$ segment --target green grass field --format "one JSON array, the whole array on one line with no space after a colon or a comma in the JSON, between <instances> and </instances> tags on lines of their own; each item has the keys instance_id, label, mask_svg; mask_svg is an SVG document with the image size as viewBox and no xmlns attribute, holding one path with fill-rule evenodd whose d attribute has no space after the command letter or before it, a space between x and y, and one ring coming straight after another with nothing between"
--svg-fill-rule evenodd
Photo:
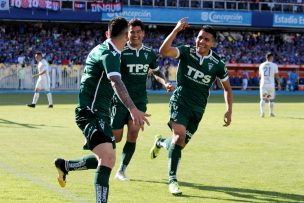
<instances>
[{"instance_id":1,"label":"green grass field","mask_svg":"<svg viewBox=\"0 0 304 203\"><path fill-rule=\"evenodd\" d=\"M259 118L259 101L258 96L235 96L233 119L232 125L228 128L222 127L225 108L223 97L219 95L212 95L199 129L183 152L178 175L183 195L179 197L175 197L168 193L167 176L167 153L164 149L158 158L152 161L149 157L149 150L153 142L155 134L171 135L166 123L168 118L168 95L152 95L147 111L153 115L150 119L151 124L139 137L136 152L127 170L127 174L131 180L127 182L119 182L113 179L120 159L120 154L124 143L118 143L117 148L117 161L111 176L109 202L116 203L156 203L241 202L304 202L304 96L278 96L275 108L276 118ZM84 141L81 131L77 127L74 121L74 110L78 95L54 95L55 109L48 109L45 95L41 94L38 106L34 109L28 108L24 105L32 100L32 94L0 94L0 202L26 202L30 203L53 202L94 202L95 196L93 182L95 171L70 172L67 178L67 184L66 188L60 188L56 179L57 173L52 161L57 157L73 159L89 153L81 149ZM265 111L268 115L268 105Z\"/></svg>"}]
</instances>

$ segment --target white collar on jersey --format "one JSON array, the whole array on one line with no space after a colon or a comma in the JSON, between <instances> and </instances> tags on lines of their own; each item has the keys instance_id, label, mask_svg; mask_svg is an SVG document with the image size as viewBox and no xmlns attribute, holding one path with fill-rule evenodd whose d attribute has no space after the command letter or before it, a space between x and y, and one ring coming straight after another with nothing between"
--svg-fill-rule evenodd
<instances>
[{"instance_id":1,"label":"white collar on jersey","mask_svg":"<svg viewBox=\"0 0 304 203\"><path fill-rule=\"evenodd\" d=\"M112 39L108 39L105 41L112 45L116 52L119 52L117 53L121 54L121 51L119 51L112 41L110 40Z\"/></svg>"},{"instance_id":2,"label":"white collar on jersey","mask_svg":"<svg viewBox=\"0 0 304 203\"><path fill-rule=\"evenodd\" d=\"M130 41L128 41L127 44L128 47L132 50L136 51L136 56L139 56L139 52L142 48L143 50L143 43L142 45L139 49L135 48L130 45Z\"/></svg>"},{"instance_id":3,"label":"white collar on jersey","mask_svg":"<svg viewBox=\"0 0 304 203\"><path fill-rule=\"evenodd\" d=\"M200 55L196 50L196 55L201 58L208 58L212 56L212 51L210 48L210 53L206 56L204 56Z\"/></svg>"},{"instance_id":4,"label":"white collar on jersey","mask_svg":"<svg viewBox=\"0 0 304 203\"><path fill-rule=\"evenodd\" d=\"M199 61L200 65L202 65L205 58L208 58L212 56L212 51L210 48L210 52L209 55L205 56L200 55L196 50L196 54L200 59L200 63Z\"/></svg>"},{"instance_id":5,"label":"white collar on jersey","mask_svg":"<svg viewBox=\"0 0 304 203\"><path fill-rule=\"evenodd\" d=\"M139 49L135 48L130 45L130 40L129 42L128 40L127 45L131 50L133 50L137 51L138 49L138 51L142 49L143 49L143 43L142 45Z\"/></svg>"}]
</instances>

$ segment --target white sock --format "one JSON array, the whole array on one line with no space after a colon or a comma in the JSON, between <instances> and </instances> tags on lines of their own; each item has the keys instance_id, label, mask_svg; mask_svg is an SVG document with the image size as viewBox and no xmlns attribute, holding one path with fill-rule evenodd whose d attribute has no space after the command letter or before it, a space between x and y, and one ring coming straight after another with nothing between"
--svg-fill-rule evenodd
<instances>
[{"instance_id":1,"label":"white sock","mask_svg":"<svg viewBox=\"0 0 304 203\"><path fill-rule=\"evenodd\" d=\"M270 114L274 113L273 112L274 104L275 103L270 101L269 104Z\"/></svg>"},{"instance_id":2,"label":"white sock","mask_svg":"<svg viewBox=\"0 0 304 203\"><path fill-rule=\"evenodd\" d=\"M35 93L33 97L33 99L32 104L36 104L39 98L39 93Z\"/></svg>"},{"instance_id":3,"label":"white sock","mask_svg":"<svg viewBox=\"0 0 304 203\"><path fill-rule=\"evenodd\" d=\"M265 102L262 98L260 101L260 111L262 115L264 113L265 103Z\"/></svg>"},{"instance_id":4,"label":"white sock","mask_svg":"<svg viewBox=\"0 0 304 203\"><path fill-rule=\"evenodd\" d=\"M47 93L47 97L49 104L49 105L53 105L52 94L51 93Z\"/></svg>"}]
</instances>

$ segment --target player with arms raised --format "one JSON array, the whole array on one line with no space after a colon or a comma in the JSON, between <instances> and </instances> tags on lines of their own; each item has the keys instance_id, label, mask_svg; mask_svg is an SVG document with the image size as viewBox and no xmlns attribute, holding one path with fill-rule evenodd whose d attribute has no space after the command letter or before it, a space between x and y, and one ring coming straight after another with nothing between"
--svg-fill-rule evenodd
<instances>
[{"instance_id":1,"label":"player with arms raised","mask_svg":"<svg viewBox=\"0 0 304 203\"><path fill-rule=\"evenodd\" d=\"M269 51L266 55L266 61L261 64L260 64L259 68L260 86L260 116L263 117L265 116L264 110L265 106L265 102L269 102L269 107L270 111L269 114L272 118L273 117L275 116L273 112L275 95L275 79L277 80L278 88L279 91L281 89L280 82L279 73L277 64L273 63L274 55L270 52Z\"/></svg>"},{"instance_id":2,"label":"player with arms raised","mask_svg":"<svg viewBox=\"0 0 304 203\"><path fill-rule=\"evenodd\" d=\"M211 26L203 26L196 37L195 47L184 45L172 48L172 44L178 33L188 27L187 18L180 19L176 26L163 43L160 48L160 53L167 57L178 58L179 62L177 74L177 86L169 102L170 119L168 124L172 131L172 137L168 138L163 138L158 135L150 152L151 159L157 158L161 147L168 149L169 185L169 190L172 195L180 195L182 192L177 181L177 171L181 158L182 150L190 140L196 131L203 116L207 103L210 89L217 77L219 78L224 88L224 97L226 104L226 111L224 115L224 126L229 126L231 122L232 110L232 90L228 78L228 71L224 63L217 54L210 49L215 45L216 36L216 32Z\"/></svg>"}]
</instances>

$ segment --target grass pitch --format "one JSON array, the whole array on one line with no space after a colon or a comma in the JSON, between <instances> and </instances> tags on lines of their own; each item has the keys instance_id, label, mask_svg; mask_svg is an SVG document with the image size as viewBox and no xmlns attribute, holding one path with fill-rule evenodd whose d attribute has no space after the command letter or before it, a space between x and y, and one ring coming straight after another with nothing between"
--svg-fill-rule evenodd
<instances>
[{"instance_id":1,"label":"grass pitch","mask_svg":"<svg viewBox=\"0 0 304 203\"><path fill-rule=\"evenodd\" d=\"M304 96L278 96L275 106L276 118L259 118L259 96L236 96L233 111L233 120L231 126L227 128L222 127L225 107L222 95L211 95L204 117L198 130L188 145L183 151L178 176L183 195L179 197L175 197L168 193L167 176L167 152L162 150L160 156L153 160L149 159L149 150L153 142L155 134L171 135L166 123L168 118L168 105L169 95L154 95L149 98L148 112L152 114L150 127L146 127L144 132L140 133L135 154L127 170L127 174L131 181L125 182L119 182L113 179L115 173L120 161L120 155L125 139L117 145L117 160L110 179L110 189L109 202L159 203L240 202L304 202ZM82 150L83 136L74 121L74 110L77 100L77 95L54 95L54 109L48 109L45 95L41 93L39 103L35 109L26 108L25 104L31 101L33 94L0 94L0 202L28 202L32 203L51 202L94 202L95 196L93 182L95 170L87 171L71 172L67 177L67 184L66 188L60 188L56 179L57 173L52 161L57 157L72 159L82 156L91 152ZM266 116L268 112L268 106L266 106Z\"/></svg>"}]
</instances>

